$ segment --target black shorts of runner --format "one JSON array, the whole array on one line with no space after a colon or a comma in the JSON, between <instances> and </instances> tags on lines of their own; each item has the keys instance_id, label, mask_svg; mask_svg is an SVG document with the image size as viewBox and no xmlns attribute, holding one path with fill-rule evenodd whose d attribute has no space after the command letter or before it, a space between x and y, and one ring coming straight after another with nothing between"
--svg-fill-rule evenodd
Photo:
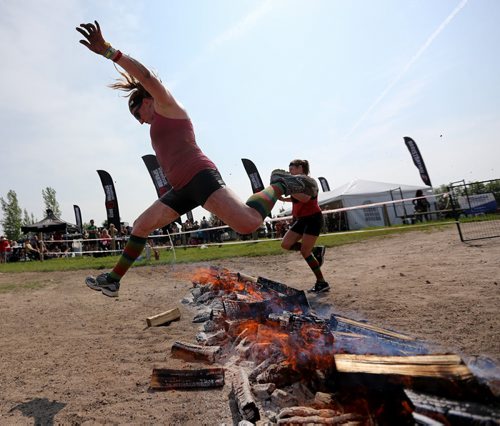
<instances>
[{"instance_id":1,"label":"black shorts of runner","mask_svg":"<svg viewBox=\"0 0 500 426\"><path fill-rule=\"evenodd\" d=\"M319 236L323 225L323 216L321 212L319 212L312 215L300 218L295 221L291 227L290 230L299 234L305 234L315 236Z\"/></svg>"},{"instance_id":2,"label":"black shorts of runner","mask_svg":"<svg viewBox=\"0 0 500 426\"><path fill-rule=\"evenodd\" d=\"M203 206L211 194L221 188L226 186L218 170L208 169L204 169L194 176L188 184L178 190L172 189L163 195L159 200L164 204L170 207L180 215L182 215L199 206Z\"/></svg>"}]
</instances>

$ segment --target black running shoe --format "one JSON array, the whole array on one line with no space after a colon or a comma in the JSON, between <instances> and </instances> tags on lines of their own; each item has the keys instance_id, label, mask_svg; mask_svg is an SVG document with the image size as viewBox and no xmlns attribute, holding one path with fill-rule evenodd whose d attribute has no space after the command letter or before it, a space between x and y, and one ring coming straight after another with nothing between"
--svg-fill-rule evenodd
<instances>
[{"instance_id":1,"label":"black running shoe","mask_svg":"<svg viewBox=\"0 0 500 426\"><path fill-rule=\"evenodd\" d=\"M289 195L299 193L303 193L313 197L317 196L318 192L318 187L316 181L312 178L308 176L304 175L293 175L286 171L281 169L277 169L272 172L270 182L271 184L276 183L282 183L285 187L285 195Z\"/></svg>"},{"instance_id":2,"label":"black running shoe","mask_svg":"<svg viewBox=\"0 0 500 426\"><path fill-rule=\"evenodd\" d=\"M310 289L307 291L310 293L314 293L316 294L328 291L330 290L330 287L328 283L324 281L317 281L314 286Z\"/></svg>"},{"instance_id":3,"label":"black running shoe","mask_svg":"<svg viewBox=\"0 0 500 426\"><path fill-rule=\"evenodd\" d=\"M108 274L104 273L99 275L95 278L89 275L85 280L86 285L90 288L97 291L101 291L105 295L109 297L118 297L119 290L120 286L120 282L111 282L107 280Z\"/></svg>"},{"instance_id":4,"label":"black running shoe","mask_svg":"<svg viewBox=\"0 0 500 426\"><path fill-rule=\"evenodd\" d=\"M314 256L318 261L320 266L322 266L324 262L324 258L326 250L326 247L324 246L317 246L313 247L312 253Z\"/></svg>"}]
</instances>

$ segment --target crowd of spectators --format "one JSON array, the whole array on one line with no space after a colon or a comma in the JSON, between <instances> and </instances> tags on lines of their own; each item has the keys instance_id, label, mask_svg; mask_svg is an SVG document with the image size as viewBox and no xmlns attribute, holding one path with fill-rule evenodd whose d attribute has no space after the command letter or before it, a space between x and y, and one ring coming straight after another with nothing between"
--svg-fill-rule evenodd
<instances>
[{"instance_id":1,"label":"crowd of spectators","mask_svg":"<svg viewBox=\"0 0 500 426\"><path fill-rule=\"evenodd\" d=\"M120 253L123 249L130 234L132 228L123 223L118 230L113 224L97 227L94 220L90 221L81 234L65 235L60 232L47 233L43 235L43 241L40 241L38 235L26 236L17 241L10 241L2 235L0 239L0 262L37 260L64 257L86 255L97 257ZM264 238L282 238L292 224L292 220L266 221L259 230L249 235L242 235L229 228L219 219L213 215L208 219L204 216L200 221L187 219L182 223L175 222L162 229L157 229L149 238L148 245L155 258L159 257L158 249L172 246L191 246L222 243L228 241Z\"/></svg>"}]
</instances>

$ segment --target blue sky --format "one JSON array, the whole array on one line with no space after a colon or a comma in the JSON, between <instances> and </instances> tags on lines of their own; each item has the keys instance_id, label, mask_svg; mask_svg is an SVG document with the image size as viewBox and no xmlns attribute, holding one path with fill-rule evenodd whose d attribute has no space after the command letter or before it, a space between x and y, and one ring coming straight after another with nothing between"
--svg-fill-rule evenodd
<instances>
[{"instance_id":1,"label":"blue sky","mask_svg":"<svg viewBox=\"0 0 500 426\"><path fill-rule=\"evenodd\" d=\"M73 203L81 207L84 222L105 220L104 195L96 169L108 170L115 183L122 220L131 222L156 199L156 193L141 157L152 152L147 125L141 126L132 118L120 94L106 87L117 75L112 63L91 53L77 42L81 38L74 28L81 23L98 19L107 41L156 71L192 117L199 146L217 164L227 184L244 200L251 194L250 184L241 163L241 157L254 160L265 182L273 168L286 168L291 158L309 159L312 177L326 176L332 189L354 179L422 185L402 138L409 135L417 142L434 186L463 179L467 181L500 178L500 55L500 0L204 0L166 1L0 0L0 92L0 155L1 161L0 196L5 199L8 191L15 190L21 207L41 219L43 215L42 188L54 187L65 220L74 222ZM199 208L194 214L198 219L205 213Z\"/></svg>"}]
</instances>

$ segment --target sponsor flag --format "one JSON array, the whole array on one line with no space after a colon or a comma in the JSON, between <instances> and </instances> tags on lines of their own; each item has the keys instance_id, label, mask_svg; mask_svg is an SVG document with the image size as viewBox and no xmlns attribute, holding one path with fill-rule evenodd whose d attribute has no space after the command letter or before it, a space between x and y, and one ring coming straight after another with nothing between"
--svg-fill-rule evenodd
<instances>
[{"instance_id":1,"label":"sponsor flag","mask_svg":"<svg viewBox=\"0 0 500 426\"><path fill-rule=\"evenodd\" d=\"M319 177L318 179L320 182L323 192L327 192L331 190L330 189L327 179L323 177Z\"/></svg>"},{"instance_id":2,"label":"sponsor flag","mask_svg":"<svg viewBox=\"0 0 500 426\"><path fill-rule=\"evenodd\" d=\"M97 170L102 183L105 195L105 205L107 214L107 218L108 226L113 223L117 229L120 229L120 218L117 198L113 182L111 177L107 171L101 170Z\"/></svg>"},{"instance_id":3,"label":"sponsor flag","mask_svg":"<svg viewBox=\"0 0 500 426\"><path fill-rule=\"evenodd\" d=\"M83 233L83 224L82 220L81 211L78 205L73 205L74 209L76 225L79 230L80 233Z\"/></svg>"},{"instance_id":4,"label":"sponsor flag","mask_svg":"<svg viewBox=\"0 0 500 426\"><path fill-rule=\"evenodd\" d=\"M255 165L251 160L247 159L241 159L244 167L249 177L253 193L259 192L263 190L264 188L260 175Z\"/></svg>"},{"instance_id":5,"label":"sponsor flag","mask_svg":"<svg viewBox=\"0 0 500 426\"><path fill-rule=\"evenodd\" d=\"M172 188L168 182L161 167L160 166L155 155L149 154L142 156L142 158L145 164L151 177L159 198L167 192Z\"/></svg>"},{"instance_id":6,"label":"sponsor flag","mask_svg":"<svg viewBox=\"0 0 500 426\"><path fill-rule=\"evenodd\" d=\"M412 157L413 161L415 165L418 169L421 177L425 185L432 186L426 167L418 147L413 139L409 137L404 137L404 141Z\"/></svg>"}]
</instances>

